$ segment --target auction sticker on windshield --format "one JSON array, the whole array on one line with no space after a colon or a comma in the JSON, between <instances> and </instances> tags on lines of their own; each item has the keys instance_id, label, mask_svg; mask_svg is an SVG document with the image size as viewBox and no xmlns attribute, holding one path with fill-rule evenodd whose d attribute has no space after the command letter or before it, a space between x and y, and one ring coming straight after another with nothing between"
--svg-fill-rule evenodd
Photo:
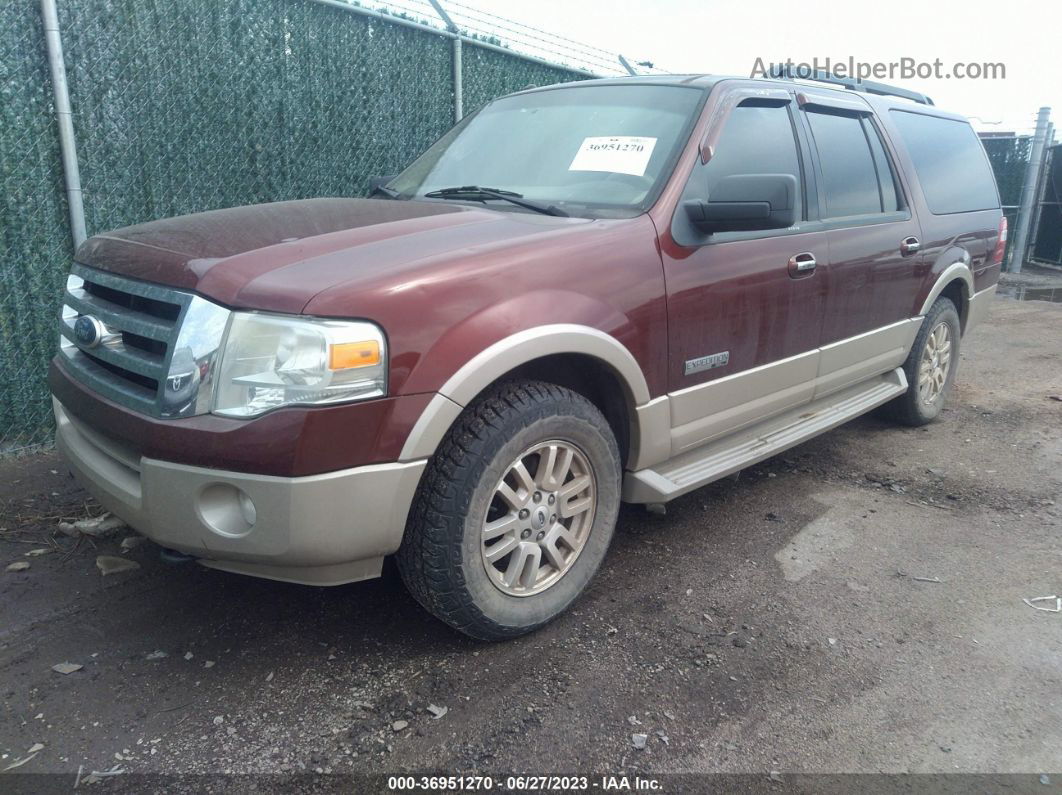
<instances>
[{"instance_id":1,"label":"auction sticker on windshield","mask_svg":"<svg viewBox=\"0 0 1062 795\"><path fill-rule=\"evenodd\" d=\"M600 171L643 176L657 141L656 137L615 136L611 137L588 137L584 139L574 159L569 167L569 171Z\"/></svg>"}]
</instances>

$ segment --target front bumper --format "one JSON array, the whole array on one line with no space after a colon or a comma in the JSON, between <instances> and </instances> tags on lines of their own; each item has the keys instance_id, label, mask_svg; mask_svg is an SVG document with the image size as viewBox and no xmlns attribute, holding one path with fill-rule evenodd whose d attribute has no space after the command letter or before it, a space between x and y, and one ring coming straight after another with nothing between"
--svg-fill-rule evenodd
<instances>
[{"instance_id":1,"label":"front bumper","mask_svg":"<svg viewBox=\"0 0 1062 795\"><path fill-rule=\"evenodd\" d=\"M426 461L370 465L304 477L284 477L220 470L179 464L141 456L120 442L101 435L66 411L58 400L52 400L57 424L56 443L80 483L107 509L156 542L198 558L205 566L274 579L316 585L334 585L378 576L384 556L396 551L401 542L407 516Z\"/></svg>"}]
</instances>

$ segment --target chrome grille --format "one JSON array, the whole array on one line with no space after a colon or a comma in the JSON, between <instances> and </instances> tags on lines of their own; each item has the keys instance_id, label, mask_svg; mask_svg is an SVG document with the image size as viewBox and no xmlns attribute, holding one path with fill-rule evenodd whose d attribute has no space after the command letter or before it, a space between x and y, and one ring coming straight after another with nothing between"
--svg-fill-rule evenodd
<instances>
[{"instance_id":1,"label":"chrome grille","mask_svg":"<svg viewBox=\"0 0 1062 795\"><path fill-rule=\"evenodd\" d=\"M211 373L228 318L228 311L193 294L77 265L69 276L60 323L60 348L71 374L94 391L122 405L152 416L167 418L189 416L209 411Z\"/></svg>"}]
</instances>

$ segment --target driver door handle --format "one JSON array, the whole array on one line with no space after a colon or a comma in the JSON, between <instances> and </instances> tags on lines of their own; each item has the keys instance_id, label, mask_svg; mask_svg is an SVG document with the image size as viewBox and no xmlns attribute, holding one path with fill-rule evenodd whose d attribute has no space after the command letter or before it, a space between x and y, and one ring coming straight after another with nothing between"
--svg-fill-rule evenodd
<instances>
[{"instance_id":1,"label":"driver door handle","mask_svg":"<svg viewBox=\"0 0 1062 795\"><path fill-rule=\"evenodd\" d=\"M914 235L906 238L901 242L900 247L901 255L905 256L916 253L920 250L920 242Z\"/></svg>"},{"instance_id":2,"label":"driver door handle","mask_svg":"<svg viewBox=\"0 0 1062 795\"><path fill-rule=\"evenodd\" d=\"M788 260L788 271L791 278L801 278L813 274L817 264L816 260L813 254L809 252L803 252L795 255Z\"/></svg>"}]
</instances>

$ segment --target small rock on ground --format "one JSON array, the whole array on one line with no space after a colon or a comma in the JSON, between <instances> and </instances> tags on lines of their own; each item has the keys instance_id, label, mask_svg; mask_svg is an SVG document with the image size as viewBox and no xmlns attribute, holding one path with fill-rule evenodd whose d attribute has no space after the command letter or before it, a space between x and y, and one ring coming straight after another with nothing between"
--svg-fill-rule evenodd
<instances>
[{"instance_id":1,"label":"small rock on ground","mask_svg":"<svg viewBox=\"0 0 1062 795\"><path fill-rule=\"evenodd\" d=\"M126 571L130 571L140 569L140 564L135 561L113 556L102 555L97 557L96 562L97 567L100 571L102 576L105 576Z\"/></svg>"},{"instance_id":2,"label":"small rock on ground","mask_svg":"<svg viewBox=\"0 0 1062 795\"><path fill-rule=\"evenodd\" d=\"M83 535L99 538L115 535L118 531L126 526L125 522L117 517L107 514L98 517L79 520L72 523L60 522L58 526L59 530L65 534L72 537Z\"/></svg>"}]
</instances>

